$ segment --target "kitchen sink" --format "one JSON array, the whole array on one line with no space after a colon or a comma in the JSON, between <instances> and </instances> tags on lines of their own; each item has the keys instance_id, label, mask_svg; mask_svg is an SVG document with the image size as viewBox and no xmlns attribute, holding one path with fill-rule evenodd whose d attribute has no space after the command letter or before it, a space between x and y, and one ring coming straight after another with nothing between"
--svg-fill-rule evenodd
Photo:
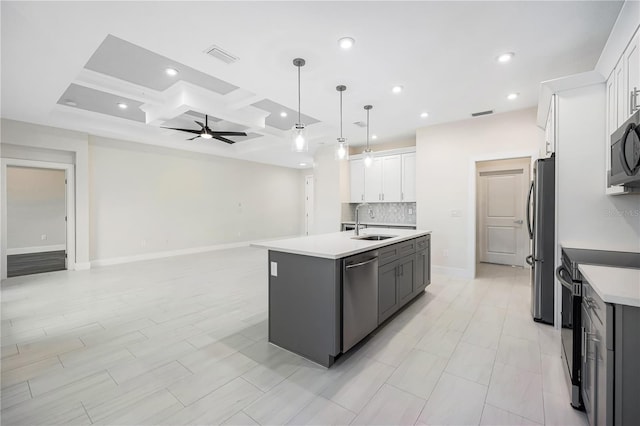
<instances>
[{"instance_id":1,"label":"kitchen sink","mask_svg":"<svg viewBox=\"0 0 640 426\"><path fill-rule=\"evenodd\" d=\"M363 235L365 236L360 236L352 237L352 239L375 241L385 240L390 238L397 237L394 235Z\"/></svg>"}]
</instances>

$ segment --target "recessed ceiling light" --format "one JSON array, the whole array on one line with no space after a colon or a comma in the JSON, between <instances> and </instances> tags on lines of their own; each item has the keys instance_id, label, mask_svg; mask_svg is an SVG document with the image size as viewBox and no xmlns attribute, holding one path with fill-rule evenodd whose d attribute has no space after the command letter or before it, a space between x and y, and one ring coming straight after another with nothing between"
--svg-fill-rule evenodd
<instances>
[{"instance_id":1,"label":"recessed ceiling light","mask_svg":"<svg viewBox=\"0 0 640 426\"><path fill-rule=\"evenodd\" d=\"M373 135L370 137L374 140L377 139L377 135L373 134L375 135Z\"/></svg>"},{"instance_id":2,"label":"recessed ceiling light","mask_svg":"<svg viewBox=\"0 0 640 426\"><path fill-rule=\"evenodd\" d=\"M283 111L280 113L280 116L284 118L285 116L286 118L288 114L286 113L288 112Z\"/></svg>"},{"instance_id":3,"label":"recessed ceiling light","mask_svg":"<svg viewBox=\"0 0 640 426\"><path fill-rule=\"evenodd\" d=\"M128 105L125 103L121 102L117 104L118 108L123 109L123 110L128 108Z\"/></svg>"},{"instance_id":4,"label":"recessed ceiling light","mask_svg":"<svg viewBox=\"0 0 640 426\"><path fill-rule=\"evenodd\" d=\"M305 166L308 164L306 163L303 162L299 163L299 166Z\"/></svg>"},{"instance_id":5,"label":"recessed ceiling light","mask_svg":"<svg viewBox=\"0 0 640 426\"><path fill-rule=\"evenodd\" d=\"M502 54L497 57L497 61L500 63L506 63L510 61L516 55L512 52L508 52Z\"/></svg>"},{"instance_id":6,"label":"recessed ceiling light","mask_svg":"<svg viewBox=\"0 0 640 426\"><path fill-rule=\"evenodd\" d=\"M347 50L351 48L355 44L355 40L353 38L349 37L343 37L338 40L339 44L339 45L342 49Z\"/></svg>"},{"instance_id":7,"label":"recessed ceiling light","mask_svg":"<svg viewBox=\"0 0 640 426\"><path fill-rule=\"evenodd\" d=\"M422 118L426 118L430 115L426 112L424 112L420 114L420 117Z\"/></svg>"},{"instance_id":8,"label":"recessed ceiling light","mask_svg":"<svg viewBox=\"0 0 640 426\"><path fill-rule=\"evenodd\" d=\"M403 90L403 86L399 85L397 85L393 87L392 90L393 93L398 94L402 92Z\"/></svg>"},{"instance_id":9,"label":"recessed ceiling light","mask_svg":"<svg viewBox=\"0 0 640 426\"><path fill-rule=\"evenodd\" d=\"M178 70L174 68L169 67L165 69L165 73L169 76L176 76L179 72Z\"/></svg>"},{"instance_id":10,"label":"recessed ceiling light","mask_svg":"<svg viewBox=\"0 0 640 426\"><path fill-rule=\"evenodd\" d=\"M77 103L71 100L65 100L64 102L66 105L74 107L77 106Z\"/></svg>"},{"instance_id":11,"label":"recessed ceiling light","mask_svg":"<svg viewBox=\"0 0 640 426\"><path fill-rule=\"evenodd\" d=\"M520 95L517 93L510 93L509 95L508 93L507 99L510 100L514 100Z\"/></svg>"}]
</instances>

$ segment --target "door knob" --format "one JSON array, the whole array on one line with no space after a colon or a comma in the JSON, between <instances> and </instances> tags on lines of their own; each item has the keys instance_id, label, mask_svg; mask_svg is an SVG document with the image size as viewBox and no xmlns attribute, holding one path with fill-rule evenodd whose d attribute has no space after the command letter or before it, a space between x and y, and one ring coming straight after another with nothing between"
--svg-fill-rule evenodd
<instances>
[{"instance_id":1,"label":"door knob","mask_svg":"<svg viewBox=\"0 0 640 426\"><path fill-rule=\"evenodd\" d=\"M514 220L513 223L518 224L523 224L523 220Z\"/></svg>"}]
</instances>

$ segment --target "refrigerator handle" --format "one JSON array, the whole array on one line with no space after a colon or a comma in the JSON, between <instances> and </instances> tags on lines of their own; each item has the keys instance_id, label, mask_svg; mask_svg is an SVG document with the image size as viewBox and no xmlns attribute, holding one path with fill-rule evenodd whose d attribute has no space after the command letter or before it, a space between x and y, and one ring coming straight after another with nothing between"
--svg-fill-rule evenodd
<instances>
[{"instance_id":1,"label":"refrigerator handle","mask_svg":"<svg viewBox=\"0 0 640 426\"><path fill-rule=\"evenodd\" d=\"M526 211L526 217L527 227L529 234L529 238L533 240L533 232L531 220L531 199L533 194L534 186L534 182L532 181L530 185L529 191L527 196Z\"/></svg>"}]
</instances>

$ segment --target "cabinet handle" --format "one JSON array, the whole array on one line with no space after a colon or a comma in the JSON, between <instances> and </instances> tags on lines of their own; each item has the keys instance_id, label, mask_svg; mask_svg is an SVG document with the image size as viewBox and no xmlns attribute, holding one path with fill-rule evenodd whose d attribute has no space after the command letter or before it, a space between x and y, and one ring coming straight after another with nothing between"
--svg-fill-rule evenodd
<instances>
[{"instance_id":1,"label":"cabinet handle","mask_svg":"<svg viewBox=\"0 0 640 426\"><path fill-rule=\"evenodd\" d=\"M630 114L635 112L640 106L637 102L638 95L640 91L637 87L634 87L632 91L630 91Z\"/></svg>"},{"instance_id":2,"label":"cabinet handle","mask_svg":"<svg viewBox=\"0 0 640 426\"><path fill-rule=\"evenodd\" d=\"M362 194L361 197L361 201L364 201L364 194Z\"/></svg>"},{"instance_id":3,"label":"cabinet handle","mask_svg":"<svg viewBox=\"0 0 640 426\"><path fill-rule=\"evenodd\" d=\"M585 352L586 352L585 348L586 344L586 335L585 328L583 327L581 327L582 342L581 343L581 353L583 357L585 356Z\"/></svg>"},{"instance_id":4,"label":"cabinet handle","mask_svg":"<svg viewBox=\"0 0 640 426\"><path fill-rule=\"evenodd\" d=\"M384 201L384 193L380 195L382 195L382 201Z\"/></svg>"},{"instance_id":5,"label":"cabinet handle","mask_svg":"<svg viewBox=\"0 0 640 426\"><path fill-rule=\"evenodd\" d=\"M403 201L404 197L404 195L402 191L401 193L401 201Z\"/></svg>"}]
</instances>

